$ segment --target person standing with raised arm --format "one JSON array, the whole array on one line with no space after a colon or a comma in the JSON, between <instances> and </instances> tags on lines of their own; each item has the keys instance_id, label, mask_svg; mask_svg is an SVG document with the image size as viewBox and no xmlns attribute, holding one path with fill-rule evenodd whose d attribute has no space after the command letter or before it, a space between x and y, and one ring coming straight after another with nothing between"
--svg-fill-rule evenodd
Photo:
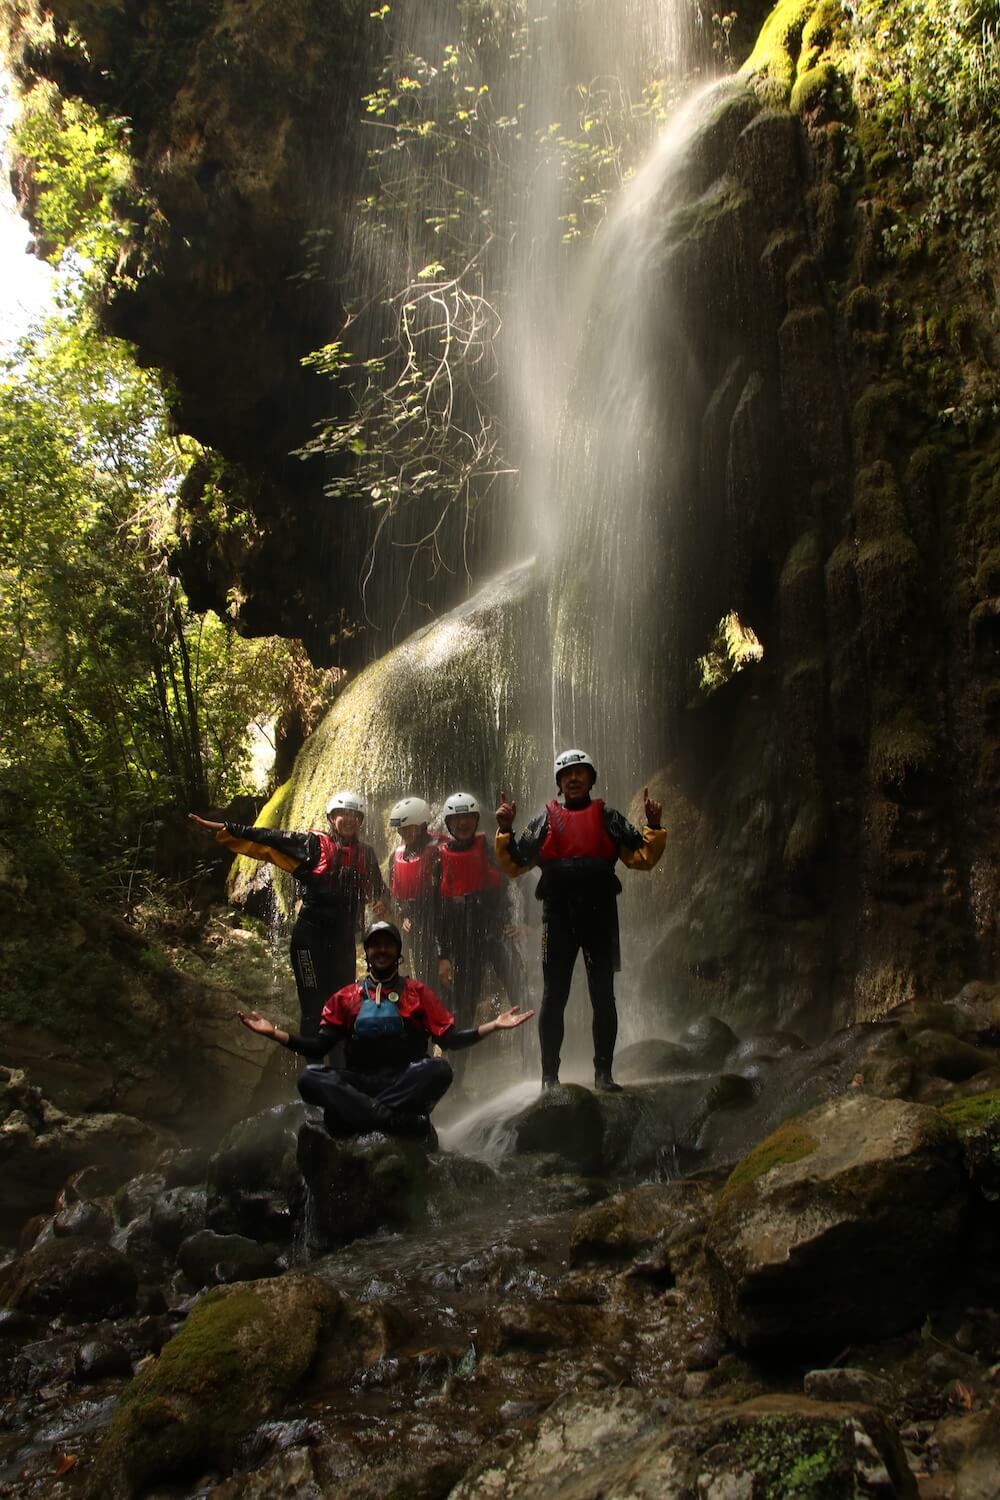
<instances>
[{"instance_id":1,"label":"person standing with raised arm","mask_svg":"<svg viewBox=\"0 0 1000 1500\"><path fill-rule=\"evenodd\" d=\"M502 869L514 879L537 865L542 869L535 896L543 902L542 968L543 994L539 1017L543 1089L558 1085L565 1011L578 952L583 951L593 1015L595 1088L607 1092L621 1091L611 1074L618 1027L613 975L621 968L617 897L622 888L614 869L619 860L630 869L651 870L661 857L667 835L660 825L662 806L643 791L646 827L637 830L619 811L590 796L598 775L592 759L584 750L572 749L561 752L554 762L555 781L563 802L552 800L518 838L512 830L518 806L503 793L496 814L495 854Z\"/></svg>"},{"instance_id":2,"label":"person standing with raised arm","mask_svg":"<svg viewBox=\"0 0 1000 1500\"><path fill-rule=\"evenodd\" d=\"M331 797L326 806L329 831L295 832L206 820L191 812L189 820L215 833L216 840L237 853L268 862L294 875L302 902L291 934L290 953L300 1006L302 1036L316 1036L323 1008L330 995L355 979L357 964L357 941L367 904L376 918L386 916L386 892L375 851L357 837L365 816L365 805L356 793L344 790Z\"/></svg>"}]
</instances>

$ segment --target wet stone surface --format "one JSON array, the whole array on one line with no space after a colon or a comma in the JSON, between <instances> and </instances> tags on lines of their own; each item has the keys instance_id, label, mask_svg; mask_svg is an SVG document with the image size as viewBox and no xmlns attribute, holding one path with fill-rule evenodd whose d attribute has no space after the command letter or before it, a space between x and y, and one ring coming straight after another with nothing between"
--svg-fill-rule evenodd
<instances>
[{"instance_id":1,"label":"wet stone surface","mask_svg":"<svg viewBox=\"0 0 1000 1500\"><path fill-rule=\"evenodd\" d=\"M919 1106L954 1193L966 1208L961 1257L923 1295L934 1298L891 1343L871 1341L875 1325L852 1324L851 1345L748 1353L740 1322L723 1323L713 1259L721 1214L742 1210L735 1164L792 1105L844 1098L871 1112L870 1081L906 1062L911 1089L941 1088L944 1108L968 1109L987 1144L993 1115L978 1072L958 1081L926 1072L926 1055L954 1072L943 1050L909 1048L925 1019L918 1010L903 1024L853 1029L809 1054L774 1035L740 1042L719 1066L600 1097L578 1086L544 1097L525 1087L479 1105L458 1128L444 1118L438 1155L375 1137L344 1150L290 1105L246 1122L217 1153L164 1162L96 1206L116 1220L111 1242L55 1233L55 1219L89 1200L70 1193L31 1229L32 1247L1 1274L26 1287L25 1267L76 1254L121 1255L135 1278L134 1301L115 1306L31 1305L34 1292L0 1313L0 1494L170 1500L276 1494L356 1500L442 1500L450 1494L549 1495L565 1479L578 1494L615 1494L596 1439L612 1410L638 1486L669 1495L668 1473L720 1500L741 1494L754 1460L773 1486L827 1455L826 1494L901 1494L952 1500L975 1482L975 1442L989 1446L1000 1387L1000 1294L994 1209L945 1113ZM572 1440L550 1473L549 1413L577 1402L569 1421L588 1441L577 1468ZM845 1328L834 1279L800 1273L796 1293ZM756 1163L748 1204L761 1202L781 1179L779 1159ZM698 1176L666 1181L682 1159L677 1127ZM551 1121L572 1117L586 1128L570 1146ZM305 1156L314 1189L305 1193L295 1153ZM780 1210L809 1215L811 1192ZM935 1013L923 1029L948 1036ZM853 1133L845 1128L836 1151L847 1153ZM271 1319L276 1364L266 1353Z\"/></svg>"}]
</instances>

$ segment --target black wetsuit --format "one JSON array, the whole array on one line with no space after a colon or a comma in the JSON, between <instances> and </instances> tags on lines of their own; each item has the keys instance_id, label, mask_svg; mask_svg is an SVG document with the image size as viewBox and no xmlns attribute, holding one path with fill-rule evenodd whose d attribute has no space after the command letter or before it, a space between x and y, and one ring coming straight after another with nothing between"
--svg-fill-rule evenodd
<instances>
[{"instance_id":1,"label":"black wetsuit","mask_svg":"<svg viewBox=\"0 0 1000 1500\"><path fill-rule=\"evenodd\" d=\"M550 836L550 818L562 817L566 810L553 802L528 825L521 837L499 831L496 837L496 854L501 867L515 878L539 863L542 871L535 895L543 904L542 957L543 993L539 1022L543 1077L557 1078L564 1032L564 1016L577 955L583 953L593 1017L592 1029L595 1071L610 1075L617 1035L617 1015L613 976L621 968L617 897L622 888L613 868L619 859L632 869L651 869L661 855L666 836L662 829L636 829L619 811L591 801L569 810L588 816L587 838L565 843L565 855Z\"/></svg>"},{"instance_id":2,"label":"black wetsuit","mask_svg":"<svg viewBox=\"0 0 1000 1500\"><path fill-rule=\"evenodd\" d=\"M384 897L385 887L374 850L366 844L345 842L332 833L284 831L227 823L216 838L238 853L276 864L295 876L302 903L291 934L290 955L300 1003L302 1034L315 1037L327 998L355 978L357 939L366 904Z\"/></svg>"}]
</instances>

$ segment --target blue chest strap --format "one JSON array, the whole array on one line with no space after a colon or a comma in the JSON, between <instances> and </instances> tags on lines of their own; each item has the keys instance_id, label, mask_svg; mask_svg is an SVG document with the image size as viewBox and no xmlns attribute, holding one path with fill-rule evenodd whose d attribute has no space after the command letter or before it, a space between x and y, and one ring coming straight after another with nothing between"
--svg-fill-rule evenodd
<instances>
[{"instance_id":1,"label":"blue chest strap","mask_svg":"<svg viewBox=\"0 0 1000 1500\"><path fill-rule=\"evenodd\" d=\"M370 979L366 979L361 986L361 1004L353 1026L353 1034L366 1040L401 1036L404 1030L404 1022L399 1012L400 986L383 989L381 982L373 987Z\"/></svg>"}]
</instances>

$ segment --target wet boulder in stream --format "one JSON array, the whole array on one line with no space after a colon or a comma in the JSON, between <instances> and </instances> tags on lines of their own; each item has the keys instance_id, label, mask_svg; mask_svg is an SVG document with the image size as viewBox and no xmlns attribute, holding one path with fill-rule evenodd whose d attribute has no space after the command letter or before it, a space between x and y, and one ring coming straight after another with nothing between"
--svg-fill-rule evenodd
<instances>
[{"instance_id":1,"label":"wet boulder in stream","mask_svg":"<svg viewBox=\"0 0 1000 1500\"><path fill-rule=\"evenodd\" d=\"M512 1147L516 1154L541 1153L560 1157L570 1169L585 1173L596 1173L602 1170L604 1125L599 1100L591 1091L570 1083L545 1090L513 1119Z\"/></svg>"},{"instance_id":2,"label":"wet boulder in stream","mask_svg":"<svg viewBox=\"0 0 1000 1500\"><path fill-rule=\"evenodd\" d=\"M277 1271L277 1258L274 1250L240 1235L220 1235L204 1228L191 1235L179 1245L176 1261L187 1278L196 1288L239 1281L251 1281L273 1277Z\"/></svg>"},{"instance_id":3,"label":"wet boulder in stream","mask_svg":"<svg viewBox=\"0 0 1000 1500\"><path fill-rule=\"evenodd\" d=\"M241 1438L281 1407L307 1376L322 1348L336 1341L338 1328L344 1319L345 1305L337 1291L311 1276L300 1275L213 1289L194 1307L180 1332L164 1347L158 1360L143 1370L126 1389L97 1458L87 1491L92 1500L123 1500L167 1479L198 1477L208 1466L228 1467Z\"/></svg>"},{"instance_id":4,"label":"wet boulder in stream","mask_svg":"<svg viewBox=\"0 0 1000 1500\"><path fill-rule=\"evenodd\" d=\"M705 1241L722 1324L732 1338L752 1350L838 1350L851 1341L866 1342L896 1333L920 1322L933 1302L937 1277L957 1248L968 1200L955 1132L938 1112L927 1107L855 1093L833 1099L773 1132L734 1170L720 1196Z\"/></svg>"},{"instance_id":5,"label":"wet boulder in stream","mask_svg":"<svg viewBox=\"0 0 1000 1500\"><path fill-rule=\"evenodd\" d=\"M618 1052L615 1059L615 1075L620 1082L626 1083L667 1076L676 1073L696 1072L698 1066L694 1054L687 1048L676 1042L655 1038L631 1044Z\"/></svg>"},{"instance_id":6,"label":"wet boulder in stream","mask_svg":"<svg viewBox=\"0 0 1000 1500\"><path fill-rule=\"evenodd\" d=\"M78 1116L68 1115L46 1099L21 1070L0 1067L0 1191L9 1219L17 1221L49 1207L55 1194L71 1175L87 1167L101 1169L103 1191L148 1166L174 1141L173 1137L133 1117L118 1113L96 1113Z\"/></svg>"},{"instance_id":7,"label":"wet boulder in stream","mask_svg":"<svg viewBox=\"0 0 1000 1500\"><path fill-rule=\"evenodd\" d=\"M647 1183L617 1195L580 1213L573 1226L570 1241L570 1260L573 1265L624 1262L642 1256L644 1265L649 1266L651 1252L666 1250L670 1240L688 1237L704 1228L711 1199L710 1190L702 1183L680 1180L663 1184ZM668 1254L662 1254L658 1261L662 1271L661 1280L672 1284Z\"/></svg>"},{"instance_id":8,"label":"wet boulder in stream","mask_svg":"<svg viewBox=\"0 0 1000 1500\"><path fill-rule=\"evenodd\" d=\"M137 1281L135 1270L125 1255L111 1246L84 1239L54 1238L38 1244L0 1271L0 1303L29 1312L53 1315L58 1314L71 1319L95 1319L132 1311L136 1305Z\"/></svg>"},{"instance_id":9,"label":"wet boulder in stream","mask_svg":"<svg viewBox=\"0 0 1000 1500\"><path fill-rule=\"evenodd\" d=\"M293 1205L301 1192L301 1181L296 1162L297 1134L307 1117L305 1108L300 1102L270 1108L232 1127L208 1167L207 1226L218 1233L247 1235L252 1238L278 1241L290 1239L293 1232Z\"/></svg>"},{"instance_id":10,"label":"wet boulder in stream","mask_svg":"<svg viewBox=\"0 0 1000 1500\"><path fill-rule=\"evenodd\" d=\"M417 1144L375 1134L348 1140L334 1140L323 1128L306 1123L298 1134L298 1166L309 1190L309 1237L316 1247L333 1247L385 1228L401 1228L420 1222L426 1213L430 1171L426 1152Z\"/></svg>"},{"instance_id":11,"label":"wet boulder in stream","mask_svg":"<svg viewBox=\"0 0 1000 1500\"><path fill-rule=\"evenodd\" d=\"M574 1084L548 1089L510 1121L511 1148L516 1155L538 1154L552 1158L565 1171L587 1174L674 1174L677 1154L697 1152L706 1123L719 1112L742 1108L753 1100L755 1092L752 1082L732 1073L715 1076L692 1076L628 1087L619 1093L596 1093Z\"/></svg>"}]
</instances>

